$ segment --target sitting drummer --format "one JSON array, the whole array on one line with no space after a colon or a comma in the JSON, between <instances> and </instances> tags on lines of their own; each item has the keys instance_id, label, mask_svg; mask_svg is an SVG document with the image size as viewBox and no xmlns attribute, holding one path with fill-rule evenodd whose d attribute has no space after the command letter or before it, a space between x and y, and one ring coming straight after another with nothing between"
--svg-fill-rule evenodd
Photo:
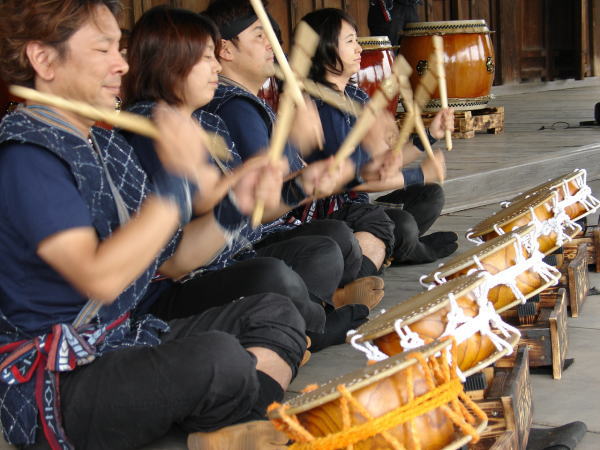
<instances>
[{"instance_id":1,"label":"sitting drummer","mask_svg":"<svg viewBox=\"0 0 600 450\"><path fill-rule=\"evenodd\" d=\"M119 134L91 126L94 122L77 113L30 103L4 118L0 127L0 239L1 418L6 440L16 445L37 448L137 448L165 435L174 424L190 433L187 444L192 448L268 449L278 435L264 417L266 405L280 398L296 371L306 347L304 321L290 300L276 294L256 295L182 319L166 322L155 316L138 314L150 281L157 270L174 279L209 261L208 251L198 244L202 235L233 235L254 206L254 190L239 191L237 211L227 217L214 215L206 222L187 222L191 212L189 178L201 182L197 189L210 195L215 176L202 151L189 143L200 141L197 126L182 112L163 107L155 113L160 136L156 146L162 162L168 169L149 182L132 149ZM118 50L120 32L115 16L119 4L110 0L6 0L0 20L2 75L9 82L33 87L40 91L110 109L128 67ZM280 202L278 177L263 173L274 195L265 198L268 207Z\"/></svg>"},{"instance_id":2,"label":"sitting drummer","mask_svg":"<svg viewBox=\"0 0 600 450\"><path fill-rule=\"evenodd\" d=\"M309 335L314 343L313 351L345 340L346 327L338 327L332 315L326 317L322 304L330 301L342 277L344 261L338 244L327 236L299 236L252 251L252 243L262 238L262 227L254 229L248 224L241 229L239 236L226 244L222 239L223 249L211 263L196 270L197 275L175 287L178 297L187 297L187 306L184 310L197 312L241 297L264 292L274 292L289 297L297 306L305 320ZM231 147L231 161L217 161L224 171L240 174L256 165L256 157L242 166L224 123L219 117L198 109L213 98L220 66L215 56L215 43L220 44L219 32L210 20L190 11L160 6L147 11L136 24L133 30L128 51L129 72L124 79L123 93L128 110L150 116L157 100L161 99L174 106L181 106L196 117L205 128L219 133ZM296 178L286 181L282 194L284 210L288 210L304 198L296 196L296 191L304 193L310 189L311 174L322 173L329 174L327 161L320 161L300 171ZM151 173L162 169L150 140L131 133L123 133L137 152L143 166ZM171 309L173 291L168 289L151 308L152 313ZM214 199L220 212L229 200ZM201 290L206 301L199 302L194 296ZM161 282L160 290L173 283L167 280ZM212 244L216 237L207 236ZM161 70L166 66L171 67L170 71ZM246 182L240 184L240 188L246 188ZM207 205L196 205L201 209Z\"/></svg>"},{"instance_id":3,"label":"sitting drummer","mask_svg":"<svg viewBox=\"0 0 600 450\"><path fill-rule=\"evenodd\" d=\"M457 249L457 234L450 232L438 232L423 236L440 214L444 201L443 189L435 183L439 179L433 162L428 157L417 168L406 168L386 176L384 180L374 179L354 188L362 194L351 193L336 196L328 201L321 200L305 208L301 214L305 217L323 217L339 218L348 208L369 201L365 193L392 189L396 190L377 199L378 203L393 204L384 210L394 222L395 243L392 256L395 263L426 263L449 255ZM359 71L362 50L357 40L357 26L351 17L342 10L327 7L310 13L302 18L319 34L319 43L309 75L311 79L338 91L358 103L365 104L368 100L367 94L349 81ZM335 153L356 122L356 117L327 104L320 100L316 100L325 136L323 152L315 152L308 157L309 162L314 158L326 158ZM437 114L427 132L432 143L443 136L446 129L453 127L453 114L450 109ZM412 142L404 145L400 162L405 166L422 155L423 146L416 136ZM436 152L437 163L444 166L444 158L442 152ZM363 148L357 147L355 154L364 153Z\"/></svg>"},{"instance_id":4,"label":"sitting drummer","mask_svg":"<svg viewBox=\"0 0 600 450\"><path fill-rule=\"evenodd\" d=\"M268 145L275 117L273 110L256 94L268 78L274 74L274 58L271 46L248 0L215 0L204 13L215 21L221 32L222 44L219 54L219 60L222 66L219 86L214 99L205 109L218 115L225 121L241 158L246 159L259 153ZM357 290L366 296L383 288L383 280L373 276L384 261L387 246L391 249L393 241L393 222L384 214L371 219L378 221L376 231L367 232L362 229L353 229L350 223L330 220L299 226L297 218L286 216L280 219L285 225L265 238L258 246L287 239L291 236L311 234L325 234L337 241L345 255L358 245L363 255L360 266L348 266L341 285L347 290L352 279L360 278L355 282L365 288ZM304 163L296 150L288 147L291 171L299 170ZM373 301L357 299L372 307L380 300L380 296ZM348 240L348 229L355 235ZM311 129L312 124L307 124L304 129ZM313 121L319 122L316 116Z\"/></svg>"}]
</instances>

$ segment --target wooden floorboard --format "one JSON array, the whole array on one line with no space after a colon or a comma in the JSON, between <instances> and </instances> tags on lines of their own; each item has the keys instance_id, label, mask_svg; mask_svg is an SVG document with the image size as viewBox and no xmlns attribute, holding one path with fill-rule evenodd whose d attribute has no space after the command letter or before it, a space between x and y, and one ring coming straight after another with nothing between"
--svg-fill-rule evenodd
<instances>
[{"instance_id":1,"label":"wooden floorboard","mask_svg":"<svg viewBox=\"0 0 600 450\"><path fill-rule=\"evenodd\" d=\"M448 175L444 187L446 194L445 213L479 206L502 200L548 179L576 168L586 168L590 179L600 179L600 127L580 127L579 122L593 119L594 104L600 100L600 86L595 84L583 87L551 91L498 96L489 106L505 106L505 131L499 135L478 134L472 139L454 139L454 150L446 154L447 170ZM557 129L549 129L554 123ZM565 121L569 127L565 124L556 124Z\"/></svg>"}]
</instances>

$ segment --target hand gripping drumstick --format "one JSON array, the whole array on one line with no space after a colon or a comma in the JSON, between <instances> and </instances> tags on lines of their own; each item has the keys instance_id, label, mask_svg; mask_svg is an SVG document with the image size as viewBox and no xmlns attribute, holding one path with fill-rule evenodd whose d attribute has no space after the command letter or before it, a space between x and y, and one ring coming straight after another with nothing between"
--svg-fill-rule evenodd
<instances>
[{"instance_id":1,"label":"hand gripping drumstick","mask_svg":"<svg viewBox=\"0 0 600 450\"><path fill-rule=\"evenodd\" d=\"M363 113L361 114L356 123L336 153L332 170L333 170L345 159L351 155L367 133L376 120L377 116L381 110L385 108L398 92L399 88L399 77L403 75L406 76L407 70L410 74L410 68L403 58L397 58L392 68L392 74L382 82L377 90L363 109Z\"/></svg>"},{"instance_id":2,"label":"hand gripping drumstick","mask_svg":"<svg viewBox=\"0 0 600 450\"><path fill-rule=\"evenodd\" d=\"M152 121L142 116L124 111L115 111L111 109L103 108L98 108L83 102L68 100L51 94L43 93L34 89L27 88L22 86L12 85L8 90L14 95L29 100L69 111L96 121L102 121L123 129L154 139L159 138L159 133ZM215 159L228 160L231 156L224 141L219 135L217 140L213 135L206 132L202 127L198 127L201 133L203 143L208 150Z\"/></svg>"},{"instance_id":3,"label":"hand gripping drumstick","mask_svg":"<svg viewBox=\"0 0 600 450\"><path fill-rule=\"evenodd\" d=\"M290 79L286 78L284 89L279 103L277 119L274 126L272 137L268 151L268 155L271 161L276 161L282 156L292 124L295 114L295 100L289 92L290 84ZM300 22L297 27L295 38L295 45L292 50L291 59L291 64L294 68L299 78L304 79L310 69L312 58L317 47L318 43L318 34L305 22ZM256 203L255 208L253 212L251 225L255 227L261 223L264 212L264 201L259 198ZM292 71L292 77L296 82L295 86L299 86L296 77Z\"/></svg>"},{"instance_id":4,"label":"hand gripping drumstick","mask_svg":"<svg viewBox=\"0 0 600 450\"><path fill-rule=\"evenodd\" d=\"M318 98L330 105L341 111L352 115L358 117L362 114L363 106L359 103L322 84L316 82L307 78L303 80L299 80L300 87L307 93L313 97ZM276 77L282 80L286 80L284 74L278 66L275 73Z\"/></svg>"},{"instance_id":5,"label":"hand gripping drumstick","mask_svg":"<svg viewBox=\"0 0 600 450\"><path fill-rule=\"evenodd\" d=\"M305 102L302 91L294 74L287 60L283 50L280 44L267 13L261 0L249 0L256 14L262 25L266 35L272 47L275 56L285 76L286 83L289 83L286 87L297 105L304 106ZM295 42L298 43L297 39Z\"/></svg>"},{"instance_id":6,"label":"hand gripping drumstick","mask_svg":"<svg viewBox=\"0 0 600 450\"><path fill-rule=\"evenodd\" d=\"M435 59L435 71L438 78L438 84L442 109L448 108L448 100L444 62L443 37L435 35L437 36L432 36L434 49L436 58ZM451 131L447 129L445 131L445 138L447 150L451 151L453 147L452 140Z\"/></svg>"},{"instance_id":7,"label":"hand gripping drumstick","mask_svg":"<svg viewBox=\"0 0 600 450\"><path fill-rule=\"evenodd\" d=\"M400 91L400 96L404 99L403 103L407 111L394 151L401 151L414 127L415 128L428 156L434 163L440 183L443 183L444 178L444 173L443 169L437 162L427 136L425 130L421 115L421 107L425 105L435 88L437 83L437 79L431 71L428 71L417 88L414 98L408 77L410 74L399 77ZM400 54L397 58L405 59ZM404 64L408 64L404 59Z\"/></svg>"}]
</instances>

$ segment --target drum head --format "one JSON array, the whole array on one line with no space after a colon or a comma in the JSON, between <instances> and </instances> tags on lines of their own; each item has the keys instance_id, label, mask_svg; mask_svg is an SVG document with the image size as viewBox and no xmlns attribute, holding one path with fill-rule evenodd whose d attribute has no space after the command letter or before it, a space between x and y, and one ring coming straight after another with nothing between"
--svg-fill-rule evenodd
<instances>
[{"instance_id":1,"label":"drum head","mask_svg":"<svg viewBox=\"0 0 600 450\"><path fill-rule=\"evenodd\" d=\"M365 37L358 37L357 41L364 51L365 50L392 49L391 41L388 36L367 36Z\"/></svg>"},{"instance_id":2,"label":"drum head","mask_svg":"<svg viewBox=\"0 0 600 450\"><path fill-rule=\"evenodd\" d=\"M555 194L549 191L545 191L533 196L514 203L485 219L470 229L467 233L472 237L479 237L495 231L493 226L497 225L500 227L522 217L530 212L530 208L536 208L551 200Z\"/></svg>"},{"instance_id":3,"label":"drum head","mask_svg":"<svg viewBox=\"0 0 600 450\"><path fill-rule=\"evenodd\" d=\"M356 331L361 337L357 339L357 342L371 341L394 331L394 325L397 320L402 320L402 325L409 325L432 313L437 311L449 304L450 300L449 295L452 294L456 297L460 297L482 284L485 280L479 272L463 277L459 277L441 285L412 297L396 305L382 314L370 320L358 328Z\"/></svg>"},{"instance_id":4,"label":"drum head","mask_svg":"<svg viewBox=\"0 0 600 450\"><path fill-rule=\"evenodd\" d=\"M509 199L510 203L513 203L529 197L531 197L543 192L553 190L558 187L559 187L565 182L569 182L579 177L583 177L586 172L582 169L576 169L576 170L549 180L531 189L516 196L510 200Z\"/></svg>"},{"instance_id":5,"label":"drum head","mask_svg":"<svg viewBox=\"0 0 600 450\"><path fill-rule=\"evenodd\" d=\"M286 414L295 415L322 405L338 399L342 396L336 387L341 384L345 385L349 392L353 392L377 382L418 363L416 359L408 357L408 353L401 353L385 360L336 378L310 392L304 393L286 402L287 407ZM427 358L446 348L452 344L450 340L432 342L416 350L421 353ZM274 419L281 418L277 409L269 412L269 418Z\"/></svg>"},{"instance_id":6,"label":"drum head","mask_svg":"<svg viewBox=\"0 0 600 450\"><path fill-rule=\"evenodd\" d=\"M426 283L436 283L435 275L445 278L474 264L473 256L482 259L496 252L501 249L513 244L516 240L516 236L525 236L535 230L535 226L531 224L516 229L503 235L498 236L478 246L471 248L465 252L460 254L441 265L434 271L428 274L422 281Z\"/></svg>"},{"instance_id":7,"label":"drum head","mask_svg":"<svg viewBox=\"0 0 600 450\"><path fill-rule=\"evenodd\" d=\"M405 36L420 36L433 35L456 34L476 33L481 34L490 32L489 28L485 20L461 20L457 21L418 22L406 23L403 34Z\"/></svg>"}]
</instances>

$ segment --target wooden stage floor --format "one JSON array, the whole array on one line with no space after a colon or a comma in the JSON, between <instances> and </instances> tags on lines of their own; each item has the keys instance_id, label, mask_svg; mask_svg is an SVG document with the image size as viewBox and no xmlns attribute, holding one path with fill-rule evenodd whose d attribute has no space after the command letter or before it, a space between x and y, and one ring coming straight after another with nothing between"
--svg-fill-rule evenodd
<instances>
[{"instance_id":1,"label":"wooden stage floor","mask_svg":"<svg viewBox=\"0 0 600 450\"><path fill-rule=\"evenodd\" d=\"M572 88L538 92L527 92L509 95L498 95L489 106L505 106L505 128L503 133L497 135L487 134L478 134L472 139L454 139L454 150L446 155L448 177L444 187L446 194L446 212L466 209L504 199L544 180L577 168L586 168L590 179L600 178L600 127L580 127L578 122L593 120L594 104L600 101L600 79L590 79L583 82L570 82Z\"/></svg>"}]
</instances>

